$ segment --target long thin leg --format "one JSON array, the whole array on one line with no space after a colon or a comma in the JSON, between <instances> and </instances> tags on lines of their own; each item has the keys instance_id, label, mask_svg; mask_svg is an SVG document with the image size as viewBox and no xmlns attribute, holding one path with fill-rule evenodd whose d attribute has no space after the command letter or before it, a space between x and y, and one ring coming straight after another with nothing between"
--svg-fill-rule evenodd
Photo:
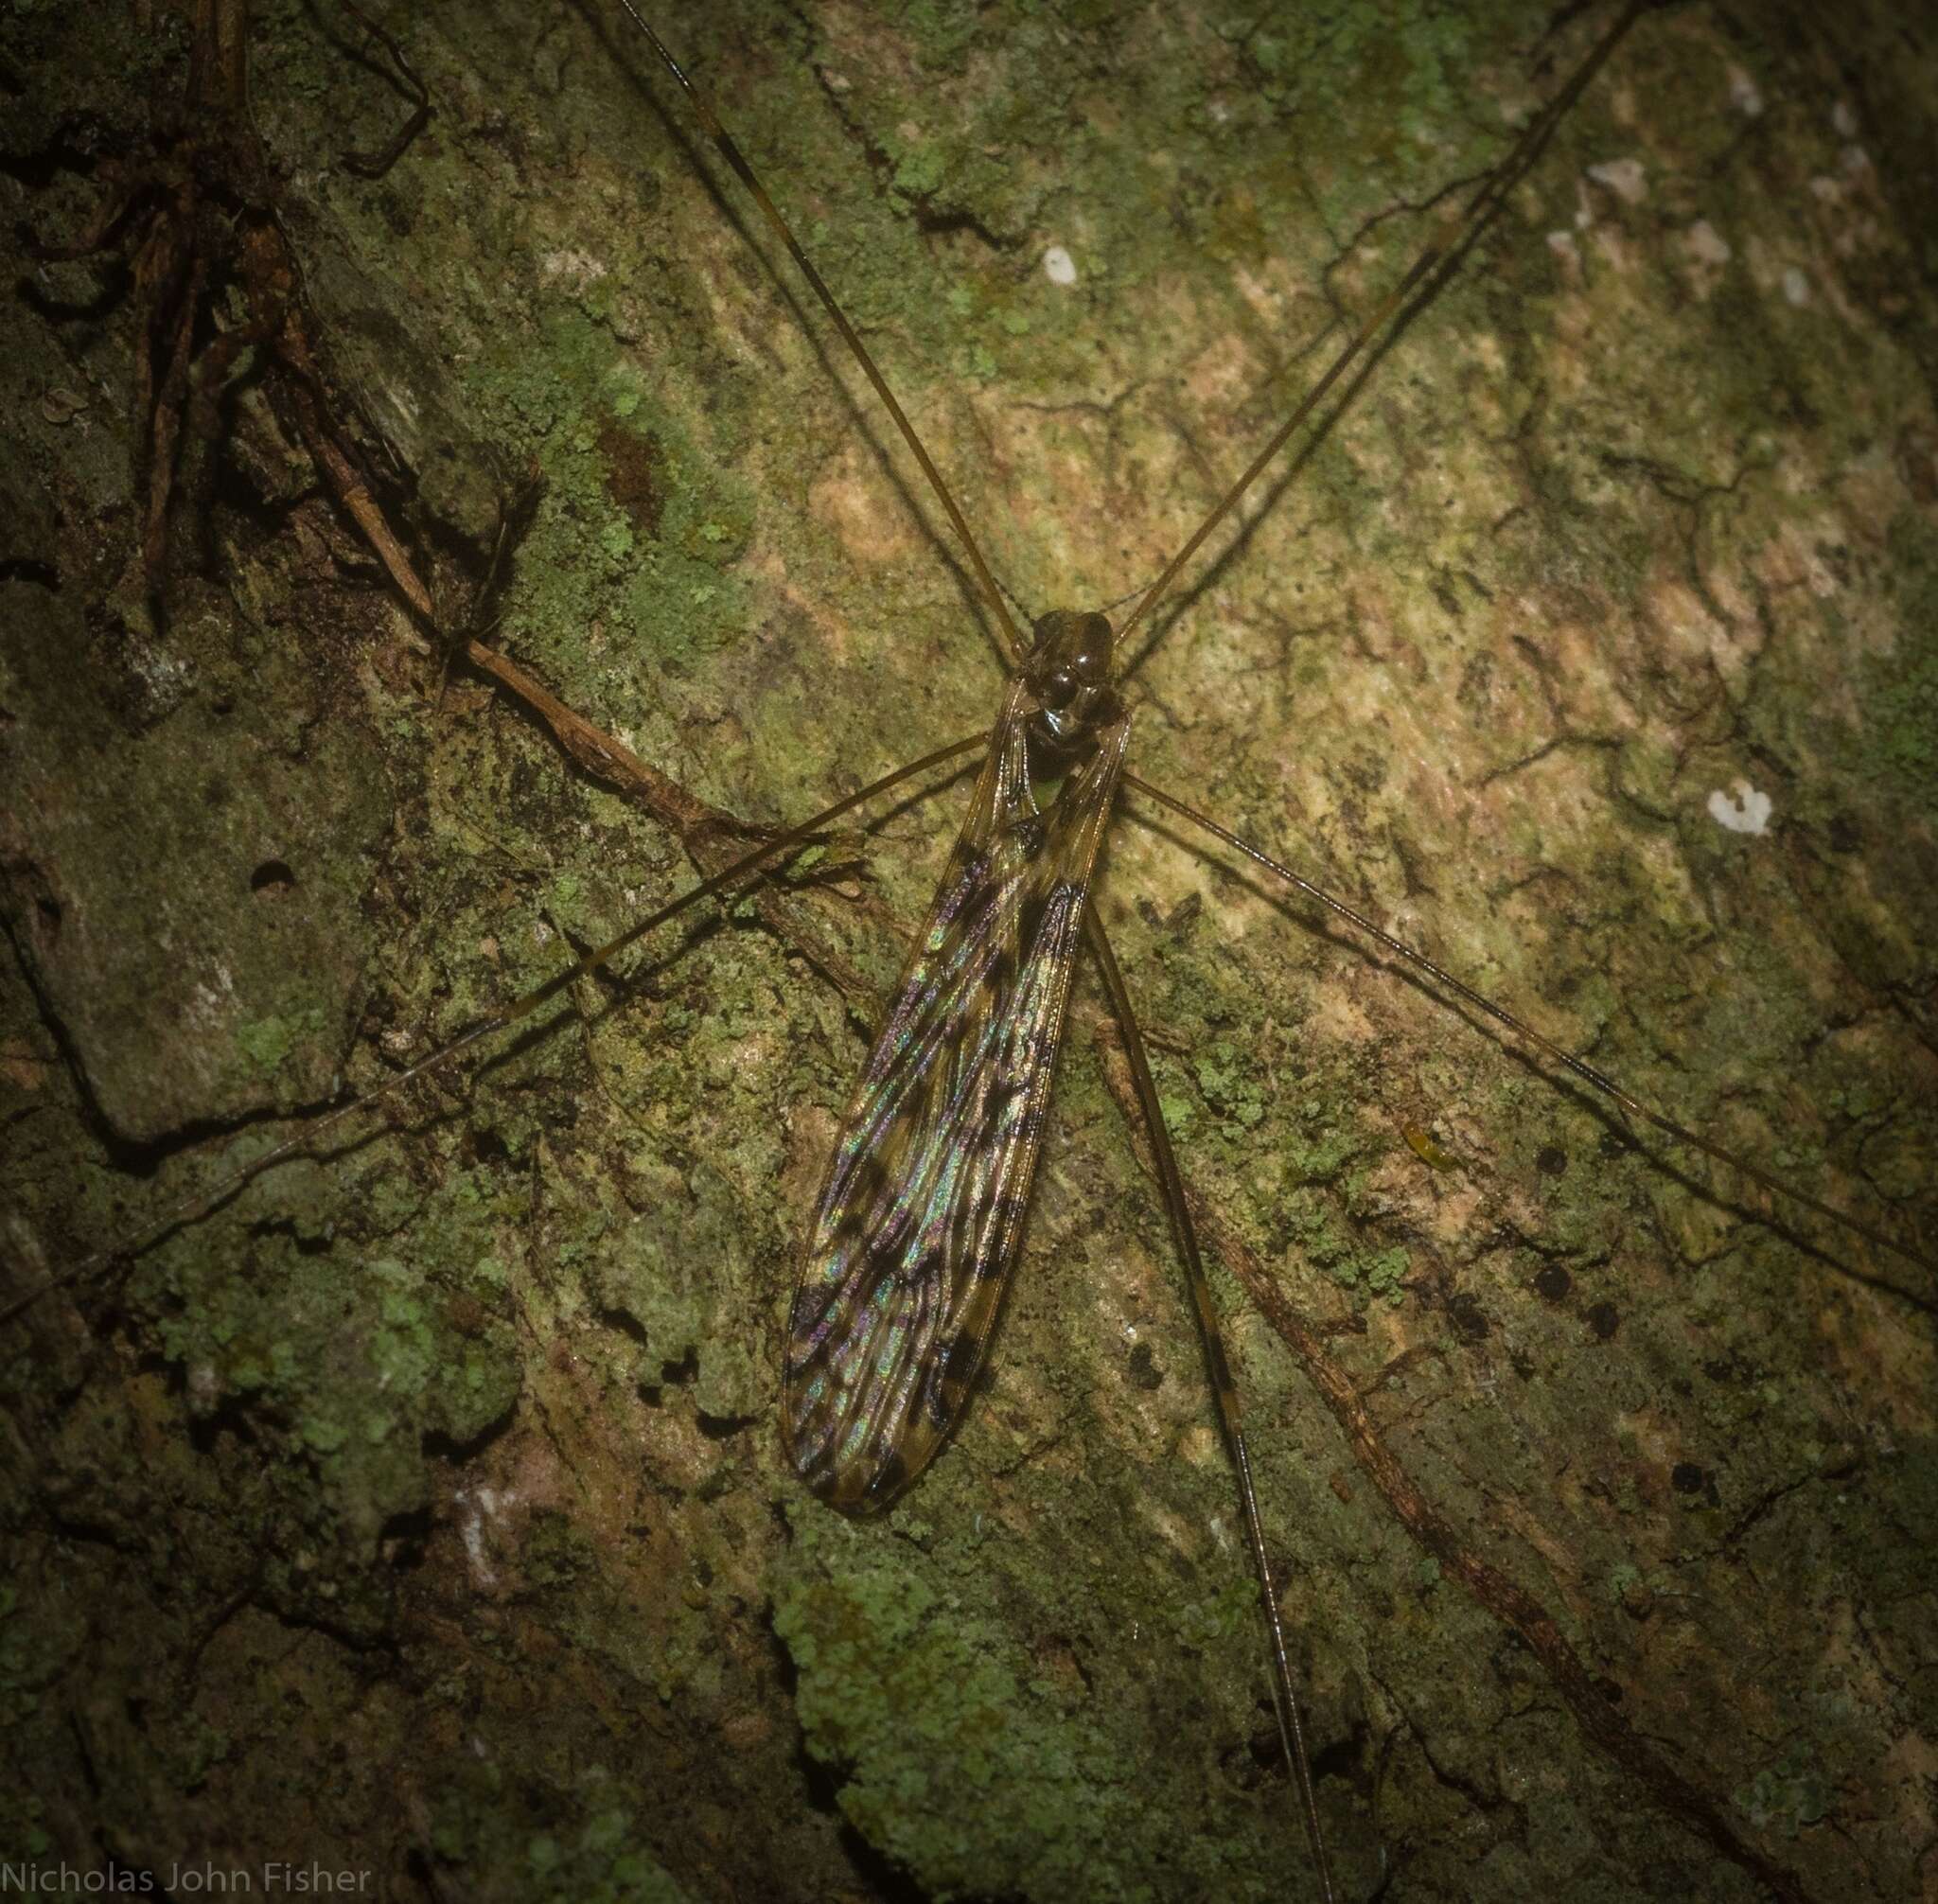
<instances>
[{"instance_id":1,"label":"long thin leg","mask_svg":"<svg viewBox=\"0 0 1938 1904\"><path fill-rule=\"evenodd\" d=\"M1536 162L1558 125L1636 20L1656 0L1630 0L1619 16L1560 90L1531 120L1504 159L1487 175L1448 228L1423 249L1406 273L1357 329L1145 592L1118 632L1122 643L1166 592L1214 529L1232 511L1291 438L1368 345L1384 337L1377 356L1455 270L1511 188ZM1134 672L1149 653L1148 645L1125 672Z\"/></svg>"},{"instance_id":2,"label":"long thin leg","mask_svg":"<svg viewBox=\"0 0 1938 1904\"><path fill-rule=\"evenodd\" d=\"M1026 648L999 588L955 498L854 327L787 224L748 160L720 121L705 93L696 86L631 0L618 1L688 97L696 115L807 282L890 416L945 513L968 558L981 593L995 616L1009 664L1019 661Z\"/></svg>"},{"instance_id":3,"label":"long thin leg","mask_svg":"<svg viewBox=\"0 0 1938 1904\"><path fill-rule=\"evenodd\" d=\"M1347 923L1454 995L1497 1023L1624 1110L1682 1144L1718 1161L1771 1193L1806 1209L1929 1272L1938 1267L1929 1258L1869 1223L1819 1199L1675 1120L1464 981L1351 907L1186 802L1126 771L1121 784L1189 821Z\"/></svg>"},{"instance_id":4,"label":"long thin leg","mask_svg":"<svg viewBox=\"0 0 1938 1904\"><path fill-rule=\"evenodd\" d=\"M402 127L375 153L345 151L343 161L346 168L362 179L379 180L390 170L432 117L433 110L429 90L409 62L397 42L350 0L340 0L340 5L366 34L380 44L390 62L392 73L412 101L413 109Z\"/></svg>"},{"instance_id":5,"label":"long thin leg","mask_svg":"<svg viewBox=\"0 0 1938 1904\"><path fill-rule=\"evenodd\" d=\"M1238 1486L1243 1520L1269 1638L1274 1696L1286 1759L1294 1780L1325 1904L1332 1904L1334 1893L1312 1778L1310 1760L1255 1490L1240 1402L1178 1167L1129 995L1094 902L1086 902L1084 929L1106 986L1136 1087L1167 1210L1183 1259L1209 1380Z\"/></svg>"},{"instance_id":6,"label":"long thin leg","mask_svg":"<svg viewBox=\"0 0 1938 1904\"><path fill-rule=\"evenodd\" d=\"M520 1023L570 984L602 969L627 948L705 898L722 891L815 836L839 818L906 783L986 745L988 733L979 733L922 756L834 803L808 820L767 839L523 995L495 1009L455 1038L371 1090L312 1120L294 1135L167 1210L148 1225L78 1262L54 1273L0 1306L0 1325L12 1318L48 1292L83 1278L114 1261L138 1253L182 1225L207 1215L255 1176L294 1155L309 1152L320 1136L394 1096L414 1081L439 1071L486 1039Z\"/></svg>"}]
</instances>

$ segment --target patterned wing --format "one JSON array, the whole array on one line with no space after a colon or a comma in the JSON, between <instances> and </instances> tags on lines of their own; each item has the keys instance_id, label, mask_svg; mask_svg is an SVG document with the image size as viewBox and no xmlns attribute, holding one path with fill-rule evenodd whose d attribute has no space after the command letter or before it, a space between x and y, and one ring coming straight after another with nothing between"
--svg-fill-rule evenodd
<instances>
[{"instance_id":1,"label":"patterned wing","mask_svg":"<svg viewBox=\"0 0 1938 1904\"><path fill-rule=\"evenodd\" d=\"M1046 810L1031 795L1026 728L1035 705L1019 681L1007 696L967 820L842 1126L793 1304L784 1398L785 1440L798 1473L818 1494L848 1512L885 1507L925 1466L956 1423L981 1363L1007 1277L1017 1256L1092 869L1130 733L1127 714L1102 730L1097 751L1069 773Z\"/></svg>"}]
</instances>

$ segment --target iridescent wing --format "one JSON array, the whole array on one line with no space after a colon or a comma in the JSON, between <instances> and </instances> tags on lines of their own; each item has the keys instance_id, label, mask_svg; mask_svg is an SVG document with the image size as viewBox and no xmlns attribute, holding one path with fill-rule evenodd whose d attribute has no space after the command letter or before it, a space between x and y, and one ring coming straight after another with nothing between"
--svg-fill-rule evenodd
<instances>
[{"instance_id":1,"label":"iridescent wing","mask_svg":"<svg viewBox=\"0 0 1938 1904\"><path fill-rule=\"evenodd\" d=\"M966 822L841 1129L793 1304L784 1395L784 1435L797 1472L830 1504L852 1512L884 1507L924 1469L956 1423L981 1364L1006 1279L1018 1253L1092 869L1130 733L1127 714L1101 729L1096 752L1071 770L1046 809L1031 797L1027 730L1036 705L1019 679L1006 698Z\"/></svg>"}]
</instances>

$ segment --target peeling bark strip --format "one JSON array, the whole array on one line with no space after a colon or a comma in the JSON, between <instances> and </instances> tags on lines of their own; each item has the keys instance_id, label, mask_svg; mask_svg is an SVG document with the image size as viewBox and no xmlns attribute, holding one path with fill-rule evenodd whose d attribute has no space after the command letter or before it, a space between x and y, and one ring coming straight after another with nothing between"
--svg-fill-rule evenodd
<instances>
[{"instance_id":1,"label":"peeling bark strip","mask_svg":"<svg viewBox=\"0 0 1938 1904\"><path fill-rule=\"evenodd\" d=\"M1060 1086L998 1376L949 1454L887 1527L860 1537L802 1500L769 1427L792 1260L836 1117L954 815L914 806L656 960L649 996L525 1040L466 1086L462 1109L284 1170L138 1262L87 1320L58 1307L0 1340L9 1399L0 1840L163 1875L211 1851L370 1866L392 1895L1284 1895L1283 1798L1209 1426L1158 1213L1081 1022ZM724 819L733 843L987 716L988 643L861 395L836 394L828 360L701 180L696 153L596 9L432 4L373 14L403 64L330 9L255 15L250 97L321 352L312 377L261 367L258 344L217 356L220 432L181 427L174 564L159 621L148 618L134 302L91 264L24 266L0 309L0 1243L9 1269L115 1233L687 884ZM1652 17L1344 424L1245 529L1139 677L1138 769L1292 855L1585 1050L1803 1182L1930 1224L1935 77L1900 8L1835 22L1776 0ZM1139 827L1119 827L1099 885L1186 1164L1220 1233L1274 1559L1313 1639L1321 1793L1354 1827L1350 1895L1455 1898L1649 1893L1894 1899L1915 1892L1929 1726L1914 1689L1929 1622L1928 1318L1735 1207L1728 1190L1629 1150L1364 957ZM677 24L737 132L854 311L1007 584L1038 605L1145 582L1449 188L1478 175L1596 24L1548 9L1307 18L1308 10L708 6ZM121 8L15 10L0 27L0 186L44 238L85 232L113 170L153 152L148 98L180 100L167 22L151 38ZM400 630L401 559L443 626L478 588L504 479L536 465L545 486L492 607L488 691ZM185 281L163 338L203 365L239 307ZM345 161L385 150L422 80L433 115L381 180Z\"/></svg>"}]
</instances>

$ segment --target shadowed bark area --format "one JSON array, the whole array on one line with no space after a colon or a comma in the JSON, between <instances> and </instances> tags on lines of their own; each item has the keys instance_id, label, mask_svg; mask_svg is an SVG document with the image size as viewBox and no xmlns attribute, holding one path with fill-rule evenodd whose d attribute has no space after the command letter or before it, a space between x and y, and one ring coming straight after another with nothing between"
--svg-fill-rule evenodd
<instances>
[{"instance_id":1,"label":"shadowed bark area","mask_svg":"<svg viewBox=\"0 0 1938 1904\"><path fill-rule=\"evenodd\" d=\"M773 1421L787 1296L836 1120L957 821L959 788L833 837L750 899L660 940L632 987L588 981L504 1050L7 1326L0 1855L193 1892L202 1874L323 1864L396 1897L1288 1897L1305 1882L1231 1495L1177 1275L1099 988L1082 979L1034 1213L984 1390L937 1466L885 1522L844 1523L787 1474ZM429 90L433 116L381 177L364 176L413 104L354 17L321 5L256 6L247 47L261 167L203 177L177 461L157 590L141 326L158 293L133 248L64 263L10 254L0 374L11 435L0 462L0 1260L13 1287L103 1246L691 884L752 826L784 825L991 718L995 646L919 478L678 100L602 8L467 4L370 9ZM1938 542L1937 45L1888 6L1839 18L1772 2L1645 17L1485 238L1315 450L1295 456L1172 608L1136 680L1132 767L1276 851L1685 1122L1929 1249L1934 1230ZM1099 883L1220 1281L1345 1895L1895 1899L1932 1882L1932 1277L1630 1133L1271 891L1125 811ZM1006 583L1031 610L1112 602L1149 579L1433 228L1585 50L1598 20L1416 9L776 6L735 0L659 15L872 345ZM0 199L44 241L72 243L182 126L191 28L114 9L15 11L0 30ZM319 361L300 375L270 348L269 287L223 248L254 220L288 242ZM428 590L414 610L326 461L340 451ZM490 667L440 657L485 594ZM499 521L539 482L487 591Z\"/></svg>"}]
</instances>

